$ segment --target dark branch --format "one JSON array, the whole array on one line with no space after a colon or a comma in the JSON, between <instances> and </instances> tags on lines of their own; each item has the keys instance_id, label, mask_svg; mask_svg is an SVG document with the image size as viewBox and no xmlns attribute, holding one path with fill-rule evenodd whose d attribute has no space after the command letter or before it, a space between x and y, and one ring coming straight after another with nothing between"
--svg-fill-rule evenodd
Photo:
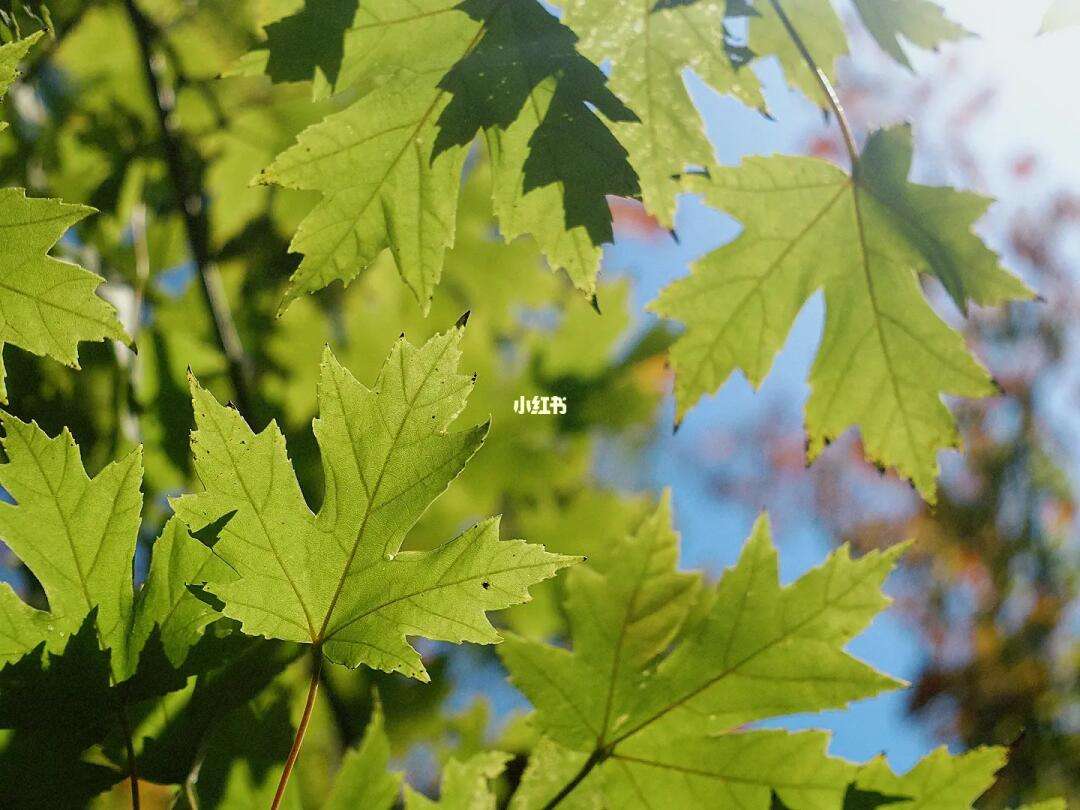
<instances>
[{"instance_id":1,"label":"dark branch","mask_svg":"<svg viewBox=\"0 0 1080 810\"><path fill-rule=\"evenodd\" d=\"M251 365L245 353L234 323L220 273L213 261L200 169L192 172L184 156L185 146L171 118L176 97L161 78L161 64L153 52L161 39L154 23L141 12L134 0L124 0L139 44L145 76L157 115L161 132L161 145L179 211L184 221L186 236L205 300L211 313L217 342L226 359L229 378L233 388L237 407L246 418L252 419Z\"/></svg>"}]
</instances>

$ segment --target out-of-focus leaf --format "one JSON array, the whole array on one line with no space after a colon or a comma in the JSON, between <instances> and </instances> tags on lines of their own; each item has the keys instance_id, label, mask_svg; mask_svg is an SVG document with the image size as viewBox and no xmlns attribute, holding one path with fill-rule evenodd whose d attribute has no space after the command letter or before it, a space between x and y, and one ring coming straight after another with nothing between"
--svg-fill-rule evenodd
<instances>
[{"instance_id":1,"label":"out-of-focus leaf","mask_svg":"<svg viewBox=\"0 0 1080 810\"><path fill-rule=\"evenodd\" d=\"M464 761L452 760L447 763L443 771L438 801L432 800L407 785L405 789L405 810L496 810L496 797L489 785L489 781L501 775L510 756L500 752L491 751L475 755Z\"/></svg>"},{"instance_id":2,"label":"out-of-focus leaf","mask_svg":"<svg viewBox=\"0 0 1080 810\"><path fill-rule=\"evenodd\" d=\"M817 78L807 65L801 52L794 42L772 4L767 1L754 3L755 13L748 20L748 46L753 53L763 57L775 56L778 60L788 84L824 108L828 104ZM818 67L835 84L835 67L837 60L848 53L847 39L844 29L831 0L783 0L781 6Z\"/></svg>"},{"instance_id":3,"label":"out-of-focus leaf","mask_svg":"<svg viewBox=\"0 0 1080 810\"><path fill-rule=\"evenodd\" d=\"M945 42L958 40L971 35L963 26L949 20L940 6L931 0L853 0L863 23L881 48L902 65L911 69L910 62L901 44L901 38L921 48L934 50Z\"/></svg>"},{"instance_id":4,"label":"out-of-focus leaf","mask_svg":"<svg viewBox=\"0 0 1080 810\"><path fill-rule=\"evenodd\" d=\"M1047 11L1040 29L1040 33L1048 33L1080 24L1080 2L1076 0L1054 0Z\"/></svg>"},{"instance_id":5,"label":"out-of-focus leaf","mask_svg":"<svg viewBox=\"0 0 1080 810\"><path fill-rule=\"evenodd\" d=\"M394 803L401 789L402 777L400 773L390 771L390 744L385 732L382 706L376 694L374 698L372 715L360 745L346 753L325 806L327 810L355 810L362 807L366 810L388 810Z\"/></svg>"}]
</instances>

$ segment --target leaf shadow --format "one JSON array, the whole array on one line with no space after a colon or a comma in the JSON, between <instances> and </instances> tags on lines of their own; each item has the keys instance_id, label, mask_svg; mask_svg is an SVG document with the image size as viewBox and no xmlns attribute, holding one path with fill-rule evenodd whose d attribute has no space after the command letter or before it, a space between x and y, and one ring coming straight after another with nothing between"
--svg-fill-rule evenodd
<instances>
[{"instance_id":1,"label":"leaf shadow","mask_svg":"<svg viewBox=\"0 0 1080 810\"><path fill-rule=\"evenodd\" d=\"M600 116L614 122L639 122L638 116L611 91L601 69L576 51L577 36L537 2L493 2L489 0L465 0L457 8L486 26L481 39L439 82L439 87L453 97L435 122L438 129L431 160L451 148L469 145L482 130L495 140L505 135L523 116L534 115L538 119L528 141L528 154L521 167L521 194L558 183L563 189L565 228L584 227L594 245L612 240L608 195L635 196L639 193L638 181L625 151Z\"/></svg>"}]
</instances>

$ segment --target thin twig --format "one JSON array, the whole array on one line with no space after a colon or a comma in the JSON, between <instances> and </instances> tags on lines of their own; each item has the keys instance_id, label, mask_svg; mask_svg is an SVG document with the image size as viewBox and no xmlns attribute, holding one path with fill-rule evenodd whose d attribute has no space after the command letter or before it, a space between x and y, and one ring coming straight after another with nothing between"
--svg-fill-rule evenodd
<instances>
[{"instance_id":1,"label":"thin twig","mask_svg":"<svg viewBox=\"0 0 1080 810\"><path fill-rule=\"evenodd\" d=\"M828 77L818 64L778 0L768 0L778 16L788 35L796 47L824 93L833 112L837 119L851 164L852 174L854 177L857 172L859 152L849 121L836 91Z\"/></svg>"},{"instance_id":2,"label":"thin twig","mask_svg":"<svg viewBox=\"0 0 1080 810\"><path fill-rule=\"evenodd\" d=\"M172 89L167 87L160 76L163 66L153 51L159 37L156 27L142 12L133 0L125 0L124 4L136 34L140 49L145 76L159 122L162 149L179 211L183 218L189 247L206 303L211 313L218 345L226 359L228 373L235 396L235 404L244 416L252 419L251 368L234 323L220 273L213 260L201 179L191 173L184 157L184 145L175 128L172 115L175 99Z\"/></svg>"},{"instance_id":3,"label":"thin twig","mask_svg":"<svg viewBox=\"0 0 1080 810\"><path fill-rule=\"evenodd\" d=\"M320 681L322 662L322 652L320 646L313 646L312 651L313 662L306 703L289 753L284 766L270 810L279 810L289 779L297 761L307 728L309 724L314 707Z\"/></svg>"}]
</instances>

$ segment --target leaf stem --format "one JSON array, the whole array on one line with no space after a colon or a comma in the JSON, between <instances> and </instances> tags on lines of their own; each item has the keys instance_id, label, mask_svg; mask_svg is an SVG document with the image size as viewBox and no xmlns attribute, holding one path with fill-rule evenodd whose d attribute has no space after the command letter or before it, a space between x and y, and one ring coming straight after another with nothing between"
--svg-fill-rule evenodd
<instances>
[{"instance_id":1,"label":"leaf stem","mask_svg":"<svg viewBox=\"0 0 1080 810\"><path fill-rule=\"evenodd\" d=\"M319 646L312 647L313 659L306 703L277 787L271 806L271 810L279 810L290 777L299 756L300 751L313 711L321 677L322 661L322 652Z\"/></svg>"},{"instance_id":2,"label":"leaf stem","mask_svg":"<svg viewBox=\"0 0 1080 810\"><path fill-rule=\"evenodd\" d=\"M603 749L595 749L572 779L551 799L544 806L540 810L552 810L566 798L591 772L597 766L607 759L610 755L610 751Z\"/></svg>"},{"instance_id":3,"label":"leaf stem","mask_svg":"<svg viewBox=\"0 0 1080 810\"><path fill-rule=\"evenodd\" d=\"M125 747L128 767L128 777L130 784L132 810L140 810L140 791L136 765L136 758L132 738L130 723L122 696L118 701L117 712Z\"/></svg>"},{"instance_id":4,"label":"leaf stem","mask_svg":"<svg viewBox=\"0 0 1080 810\"><path fill-rule=\"evenodd\" d=\"M183 218L188 244L206 304L211 314L217 343L226 360L228 374L240 413L249 419L253 416L251 392L251 364L244 350L234 323L220 272L213 262L205 202L201 187L200 171L190 172L184 157L185 145L177 133L173 115L175 96L173 89L166 86L160 75L165 67L152 50L160 35L153 22L143 14L134 0L123 0L138 41L145 76L159 124L162 150L179 212Z\"/></svg>"},{"instance_id":5,"label":"leaf stem","mask_svg":"<svg viewBox=\"0 0 1080 810\"><path fill-rule=\"evenodd\" d=\"M849 121L838 95L827 75L817 63L807 46L778 0L768 0L778 16L788 35L798 50L826 97L831 108L837 119L849 158L853 177L857 174L859 151Z\"/></svg>"}]
</instances>

